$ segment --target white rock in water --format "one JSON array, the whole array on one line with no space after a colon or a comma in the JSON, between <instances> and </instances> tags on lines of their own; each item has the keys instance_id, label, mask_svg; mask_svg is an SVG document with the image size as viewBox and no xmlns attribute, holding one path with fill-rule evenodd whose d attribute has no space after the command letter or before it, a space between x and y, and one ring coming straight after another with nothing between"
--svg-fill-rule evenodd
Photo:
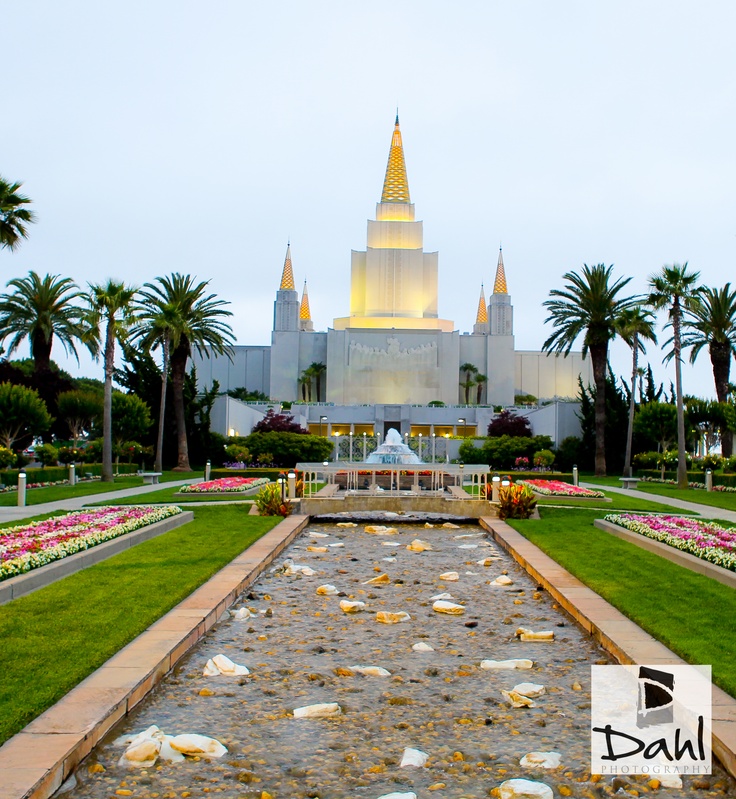
<instances>
[{"instance_id":1,"label":"white rock in water","mask_svg":"<svg viewBox=\"0 0 736 799\"><path fill-rule=\"evenodd\" d=\"M386 573L382 573L369 580L362 583L364 585L389 585L391 581L389 577Z\"/></svg>"},{"instance_id":2,"label":"white rock in water","mask_svg":"<svg viewBox=\"0 0 736 799\"><path fill-rule=\"evenodd\" d=\"M413 767L420 767L424 766L429 758L428 754L420 750L412 748L405 748L403 754L402 759L399 765L400 768Z\"/></svg>"},{"instance_id":3,"label":"white rock in water","mask_svg":"<svg viewBox=\"0 0 736 799\"><path fill-rule=\"evenodd\" d=\"M553 799L554 796L552 788L544 783L522 779L512 779L504 782L499 786L499 793L500 799Z\"/></svg>"},{"instance_id":4,"label":"white rock in water","mask_svg":"<svg viewBox=\"0 0 736 799\"><path fill-rule=\"evenodd\" d=\"M341 600L339 604L340 609L345 613L355 613L359 612L365 608L366 604L361 601L355 601Z\"/></svg>"},{"instance_id":5,"label":"white rock in water","mask_svg":"<svg viewBox=\"0 0 736 799\"><path fill-rule=\"evenodd\" d=\"M376 666L362 666L357 665L349 667L352 671L368 676L377 676L382 677L391 676L391 672L390 672L384 668Z\"/></svg>"},{"instance_id":6,"label":"white rock in water","mask_svg":"<svg viewBox=\"0 0 736 799\"><path fill-rule=\"evenodd\" d=\"M427 522L426 522L424 526L426 528L434 528L435 525L431 523Z\"/></svg>"},{"instance_id":7,"label":"white rock in water","mask_svg":"<svg viewBox=\"0 0 736 799\"><path fill-rule=\"evenodd\" d=\"M338 703L319 703L293 709L293 714L294 718L324 718L336 716L342 714L342 709Z\"/></svg>"},{"instance_id":8,"label":"white rock in water","mask_svg":"<svg viewBox=\"0 0 736 799\"><path fill-rule=\"evenodd\" d=\"M174 763L183 762L185 759L184 755L171 747L171 741L174 736L166 735L162 741L159 756L161 760Z\"/></svg>"},{"instance_id":9,"label":"white rock in water","mask_svg":"<svg viewBox=\"0 0 736 799\"><path fill-rule=\"evenodd\" d=\"M151 737L141 734L133 739L125 751L120 759L119 764L128 766L141 767L153 766L155 763L160 751L162 743L158 738Z\"/></svg>"},{"instance_id":10,"label":"white rock in water","mask_svg":"<svg viewBox=\"0 0 736 799\"><path fill-rule=\"evenodd\" d=\"M142 738L153 737L157 732L162 734L159 727L155 725L151 725L143 731L136 733L131 733L119 737L113 742L113 746L128 746L135 740L139 738L144 739Z\"/></svg>"},{"instance_id":11,"label":"white rock in water","mask_svg":"<svg viewBox=\"0 0 736 799\"><path fill-rule=\"evenodd\" d=\"M247 608L243 607L234 611L230 611L232 618L239 621L246 620L252 618L254 618L256 614L254 614Z\"/></svg>"},{"instance_id":12,"label":"white rock in water","mask_svg":"<svg viewBox=\"0 0 736 799\"><path fill-rule=\"evenodd\" d=\"M396 562L396 557L393 557L390 556L382 558L382 561L389 562Z\"/></svg>"},{"instance_id":13,"label":"white rock in water","mask_svg":"<svg viewBox=\"0 0 736 799\"><path fill-rule=\"evenodd\" d=\"M331 596L336 595L339 593L338 589L333 585L329 584L325 584L320 586L316 589L316 593L319 595Z\"/></svg>"},{"instance_id":14,"label":"white rock in water","mask_svg":"<svg viewBox=\"0 0 736 799\"><path fill-rule=\"evenodd\" d=\"M460 529L460 526L453 523L448 522L444 522L446 523L443 523L442 527L446 529Z\"/></svg>"},{"instance_id":15,"label":"white rock in water","mask_svg":"<svg viewBox=\"0 0 736 799\"><path fill-rule=\"evenodd\" d=\"M438 600L432 605L434 612L452 615L461 615L465 612L465 608L461 605L442 600Z\"/></svg>"},{"instance_id":16,"label":"white rock in water","mask_svg":"<svg viewBox=\"0 0 736 799\"><path fill-rule=\"evenodd\" d=\"M453 536L454 539L461 539L478 537L479 536L483 534L481 533L470 533L468 534L461 534Z\"/></svg>"},{"instance_id":17,"label":"white rock in water","mask_svg":"<svg viewBox=\"0 0 736 799\"><path fill-rule=\"evenodd\" d=\"M400 546L402 542L394 541L383 541L385 542L381 542L383 547L384 546L391 547Z\"/></svg>"},{"instance_id":18,"label":"white rock in water","mask_svg":"<svg viewBox=\"0 0 736 799\"><path fill-rule=\"evenodd\" d=\"M501 575L491 582L491 585L504 586L508 586L513 584L513 580L511 580L507 575Z\"/></svg>"},{"instance_id":19,"label":"white rock in water","mask_svg":"<svg viewBox=\"0 0 736 799\"><path fill-rule=\"evenodd\" d=\"M533 666L533 661L528 659L511 659L499 661L487 659L480 662L480 668L486 670L497 670L520 669L531 669Z\"/></svg>"},{"instance_id":20,"label":"white rock in water","mask_svg":"<svg viewBox=\"0 0 736 799\"><path fill-rule=\"evenodd\" d=\"M527 628L519 627L514 635L519 637L521 641L550 641L554 640L554 631L543 631L535 632Z\"/></svg>"},{"instance_id":21,"label":"white rock in water","mask_svg":"<svg viewBox=\"0 0 736 799\"><path fill-rule=\"evenodd\" d=\"M412 645L412 650L418 652L431 652L435 651L433 647L423 642L419 642Z\"/></svg>"},{"instance_id":22,"label":"white rock in water","mask_svg":"<svg viewBox=\"0 0 736 799\"><path fill-rule=\"evenodd\" d=\"M420 539L414 539L410 544L406 546L407 550L416 552L431 551L432 549L431 545L427 542Z\"/></svg>"},{"instance_id":23,"label":"white rock in water","mask_svg":"<svg viewBox=\"0 0 736 799\"><path fill-rule=\"evenodd\" d=\"M535 707L536 705L532 699L521 694L513 690L509 691L501 690L502 694L512 707L516 708L529 707Z\"/></svg>"},{"instance_id":24,"label":"white rock in water","mask_svg":"<svg viewBox=\"0 0 736 799\"><path fill-rule=\"evenodd\" d=\"M451 572L446 572L440 575L438 579L445 581L459 581L459 573L455 571L449 571Z\"/></svg>"},{"instance_id":25,"label":"white rock in water","mask_svg":"<svg viewBox=\"0 0 736 799\"><path fill-rule=\"evenodd\" d=\"M478 573L470 571L466 571L465 574L467 576L477 576L478 574Z\"/></svg>"},{"instance_id":26,"label":"white rock in water","mask_svg":"<svg viewBox=\"0 0 736 799\"><path fill-rule=\"evenodd\" d=\"M193 734L183 734L172 737L169 742L173 749L187 755L204 755L208 757L221 757L228 752L227 748L215 739L207 736L191 733Z\"/></svg>"},{"instance_id":27,"label":"white rock in water","mask_svg":"<svg viewBox=\"0 0 736 799\"><path fill-rule=\"evenodd\" d=\"M439 600L452 600L455 598L449 593L445 592L432 596L430 599L434 601Z\"/></svg>"},{"instance_id":28,"label":"white rock in water","mask_svg":"<svg viewBox=\"0 0 736 799\"><path fill-rule=\"evenodd\" d=\"M411 615L403 611L399 612L378 611L376 615L376 621L380 623L391 624L400 623L406 621L411 620Z\"/></svg>"},{"instance_id":29,"label":"white rock in water","mask_svg":"<svg viewBox=\"0 0 736 799\"><path fill-rule=\"evenodd\" d=\"M466 550L474 549L478 549L478 544L463 544L458 546L458 548Z\"/></svg>"},{"instance_id":30,"label":"white rock in water","mask_svg":"<svg viewBox=\"0 0 736 799\"><path fill-rule=\"evenodd\" d=\"M486 567L490 566L495 562L501 561L501 557L486 557L486 558L476 561L477 565L481 565Z\"/></svg>"},{"instance_id":31,"label":"white rock in water","mask_svg":"<svg viewBox=\"0 0 736 799\"><path fill-rule=\"evenodd\" d=\"M528 682L524 682L514 686L513 691L530 698L535 698L544 695L546 692L545 686Z\"/></svg>"},{"instance_id":32,"label":"white rock in water","mask_svg":"<svg viewBox=\"0 0 736 799\"><path fill-rule=\"evenodd\" d=\"M353 528L357 527L357 524L352 522L338 522L336 526L339 527L349 528Z\"/></svg>"},{"instance_id":33,"label":"white rock in water","mask_svg":"<svg viewBox=\"0 0 736 799\"><path fill-rule=\"evenodd\" d=\"M313 531L309 531L308 534L313 537L318 538L325 538L329 537L329 535L324 533Z\"/></svg>"},{"instance_id":34,"label":"white rock in water","mask_svg":"<svg viewBox=\"0 0 736 799\"><path fill-rule=\"evenodd\" d=\"M662 787L680 789L682 788L682 778L677 774L665 773L662 773L654 775L660 782Z\"/></svg>"},{"instance_id":35,"label":"white rock in water","mask_svg":"<svg viewBox=\"0 0 736 799\"><path fill-rule=\"evenodd\" d=\"M341 542L336 542L338 543L331 543L327 545L330 548L336 548L343 547L346 545L345 544Z\"/></svg>"},{"instance_id":36,"label":"white rock in water","mask_svg":"<svg viewBox=\"0 0 736 799\"><path fill-rule=\"evenodd\" d=\"M533 768L543 768L550 769L560 767L561 754L557 752L530 752L520 759L520 764L522 767Z\"/></svg>"},{"instance_id":37,"label":"white rock in water","mask_svg":"<svg viewBox=\"0 0 736 799\"><path fill-rule=\"evenodd\" d=\"M412 792L393 792L391 793L382 795L376 799L417 799L416 793Z\"/></svg>"},{"instance_id":38,"label":"white rock in water","mask_svg":"<svg viewBox=\"0 0 736 799\"><path fill-rule=\"evenodd\" d=\"M226 656L222 654L218 654L213 658L208 660L203 671L203 676L215 676L219 675L232 676L244 676L250 674L249 670L244 666L236 664Z\"/></svg>"},{"instance_id":39,"label":"white rock in water","mask_svg":"<svg viewBox=\"0 0 736 799\"><path fill-rule=\"evenodd\" d=\"M302 575L307 576L313 576L316 574L315 570L310 567L306 566L305 566L300 569Z\"/></svg>"}]
</instances>

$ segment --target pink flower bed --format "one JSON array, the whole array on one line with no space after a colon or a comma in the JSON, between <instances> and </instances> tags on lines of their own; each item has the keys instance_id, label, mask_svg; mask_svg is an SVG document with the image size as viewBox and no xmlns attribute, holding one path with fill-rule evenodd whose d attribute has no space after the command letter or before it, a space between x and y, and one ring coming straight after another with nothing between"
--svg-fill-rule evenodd
<instances>
[{"instance_id":1,"label":"pink flower bed","mask_svg":"<svg viewBox=\"0 0 736 799\"><path fill-rule=\"evenodd\" d=\"M75 512L28 524L0 529L0 580L24 573L57 560L182 512L178 507L127 506L123 507L103 507L92 510Z\"/></svg>"},{"instance_id":2,"label":"pink flower bed","mask_svg":"<svg viewBox=\"0 0 736 799\"><path fill-rule=\"evenodd\" d=\"M605 498L605 494L600 491L596 491L555 480L531 479L517 481L517 482L527 485L537 493L547 496Z\"/></svg>"},{"instance_id":3,"label":"pink flower bed","mask_svg":"<svg viewBox=\"0 0 736 799\"><path fill-rule=\"evenodd\" d=\"M242 477L227 477L185 486L180 489L180 493L235 493L242 492L271 482L266 478Z\"/></svg>"},{"instance_id":4,"label":"pink flower bed","mask_svg":"<svg viewBox=\"0 0 736 799\"><path fill-rule=\"evenodd\" d=\"M629 514L609 514L604 519L634 532L659 541L675 548L689 553L730 570L736 571L736 529L723 527L717 524L691 518L667 515L658 516Z\"/></svg>"}]
</instances>

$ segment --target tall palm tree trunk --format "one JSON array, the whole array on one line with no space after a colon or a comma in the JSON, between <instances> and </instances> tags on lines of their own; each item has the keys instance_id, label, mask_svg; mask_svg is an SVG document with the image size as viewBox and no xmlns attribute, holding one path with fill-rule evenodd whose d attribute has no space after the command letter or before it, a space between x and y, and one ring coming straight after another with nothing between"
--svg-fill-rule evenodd
<instances>
[{"instance_id":1,"label":"tall palm tree trunk","mask_svg":"<svg viewBox=\"0 0 736 799\"><path fill-rule=\"evenodd\" d=\"M167 335L163 340L162 346L163 352L162 379L159 422L158 429L156 455L154 466L154 471L162 471L164 430L166 399L169 365L169 351L170 343Z\"/></svg>"},{"instance_id":2,"label":"tall palm tree trunk","mask_svg":"<svg viewBox=\"0 0 736 799\"><path fill-rule=\"evenodd\" d=\"M36 374L50 370L50 359L52 347L52 338L53 334L47 338L45 334L41 331L37 330L33 334L31 342L32 355L34 362L34 370Z\"/></svg>"},{"instance_id":3,"label":"tall palm tree trunk","mask_svg":"<svg viewBox=\"0 0 736 799\"><path fill-rule=\"evenodd\" d=\"M684 409L682 393L681 333L681 309L679 297L675 297L673 305L672 318L675 367L675 381L676 393L678 459L677 478L677 484L679 489L688 489L688 483L685 444Z\"/></svg>"},{"instance_id":4,"label":"tall palm tree trunk","mask_svg":"<svg viewBox=\"0 0 736 799\"><path fill-rule=\"evenodd\" d=\"M713 374L718 403L728 402L729 394L730 363L731 353L731 344L712 341L709 348ZM725 425L721 430L721 452L724 457L731 457L733 450L733 433Z\"/></svg>"},{"instance_id":5,"label":"tall palm tree trunk","mask_svg":"<svg viewBox=\"0 0 736 799\"><path fill-rule=\"evenodd\" d=\"M623 477L632 477L632 468L631 464L633 440L633 427L636 403L635 396L635 391L638 368L639 337L635 333L632 344L633 358L630 402L629 407L625 461Z\"/></svg>"},{"instance_id":6,"label":"tall palm tree trunk","mask_svg":"<svg viewBox=\"0 0 736 799\"><path fill-rule=\"evenodd\" d=\"M105 376L103 400L103 431L102 482L113 482L112 457L112 380L114 365L114 355L115 337L114 324L113 320L108 320L106 331L105 350Z\"/></svg>"},{"instance_id":7,"label":"tall palm tree trunk","mask_svg":"<svg viewBox=\"0 0 736 799\"><path fill-rule=\"evenodd\" d=\"M177 431L177 446L178 452L177 465L173 471L191 471L188 455L188 448L184 400L184 383L187 353L180 345L173 352L171 358L171 369L174 409Z\"/></svg>"},{"instance_id":8,"label":"tall palm tree trunk","mask_svg":"<svg viewBox=\"0 0 736 799\"><path fill-rule=\"evenodd\" d=\"M594 411L595 415L595 476L606 476L605 432L606 412L606 400L605 396L606 382L607 352L607 344L591 344L590 353L596 390L596 395Z\"/></svg>"}]
</instances>

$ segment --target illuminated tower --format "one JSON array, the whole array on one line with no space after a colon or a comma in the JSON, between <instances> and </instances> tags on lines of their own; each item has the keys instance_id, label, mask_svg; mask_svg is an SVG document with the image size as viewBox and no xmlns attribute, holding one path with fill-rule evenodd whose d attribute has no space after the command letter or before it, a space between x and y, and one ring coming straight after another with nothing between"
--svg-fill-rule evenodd
<instances>
[{"instance_id":1,"label":"illuminated tower","mask_svg":"<svg viewBox=\"0 0 736 799\"><path fill-rule=\"evenodd\" d=\"M299 329L303 331L312 332L315 330L311 318L311 314L306 280L305 279L300 307L299 318Z\"/></svg>"},{"instance_id":2,"label":"illuminated tower","mask_svg":"<svg viewBox=\"0 0 736 799\"><path fill-rule=\"evenodd\" d=\"M490 299L488 310L489 333L493 336L513 336L513 310L507 286L502 252L500 248L493 291Z\"/></svg>"},{"instance_id":3,"label":"illuminated tower","mask_svg":"<svg viewBox=\"0 0 736 799\"><path fill-rule=\"evenodd\" d=\"M488 316L483 284L481 284L481 288L476 317L476 321L473 328L473 334L488 334Z\"/></svg>"},{"instance_id":4,"label":"illuminated tower","mask_svg":"<svg viewBox=\"0 0 736 799\"><path fill-rule=\"evenodd\" d=\"M301 328L299 324L300 314L300 306L298 294L295 289L289 241L287 248L282 274L281 281L274 305L274 331L297 331Z\"/></svg>"}]
</instances>

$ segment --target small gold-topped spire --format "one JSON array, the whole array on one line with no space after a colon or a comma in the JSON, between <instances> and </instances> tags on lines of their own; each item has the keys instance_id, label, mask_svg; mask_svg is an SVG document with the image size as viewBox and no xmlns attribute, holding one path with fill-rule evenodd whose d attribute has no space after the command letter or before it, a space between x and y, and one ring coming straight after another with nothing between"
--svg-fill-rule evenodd
<instances>
[{"instance_id":1,"label":"small gold-topped spire","mask_svg":"<svg viewBox=\"0 0 736 799\"><path fill-rule=\"evenodd\" d=\"M502 248L499 248L499 254L497 267L494 284L493 293L508 294L505 272L502 253Z\"/></svg>"},{"instance_id":2,"label":"small gold-topped spire","mask_svg":"<svg viewBox=\"0 0 736 799\"><path fill-rule=\"evenodd\" d=\"M281 283L279 289L282 290L295 290L294 278L292 268L290 245L290 241L287 245L286 255L282 273Z\"/></svg>"},{"instance_id":3,"label":"small gold-topped spire","mask_svg":"<svg viewBox=\"0 0 736 799\"><path fill-rule=\"evenodd\" d=\"M481 288L479 301L476 320L476 324L485 324L488 322L487 307L484 292L484 288L482 283Z\"/></svg>"},{"instance_id":4,"label":"small gold-topped spire","mask_svg":"<svg viewBox=\"0 0 736 799\"><path fill-rule=\"evenodd\" d=\"M388 161L381 199L381 203L410 203L410 198L399 120L397 111L394 131L392 137Z\"/></svg>"},{"instance_id":5,"label":"small gold-topped spire","mask_svg":"<svg viewBox=\"0 0 736 799\"><path fill-rule=\"evenodd\" d=\"M302 297L300 307L300 320L311 320L311 314L310 310L308 292L306 279L304 284Z\"/></svg>"}]
</instances>

